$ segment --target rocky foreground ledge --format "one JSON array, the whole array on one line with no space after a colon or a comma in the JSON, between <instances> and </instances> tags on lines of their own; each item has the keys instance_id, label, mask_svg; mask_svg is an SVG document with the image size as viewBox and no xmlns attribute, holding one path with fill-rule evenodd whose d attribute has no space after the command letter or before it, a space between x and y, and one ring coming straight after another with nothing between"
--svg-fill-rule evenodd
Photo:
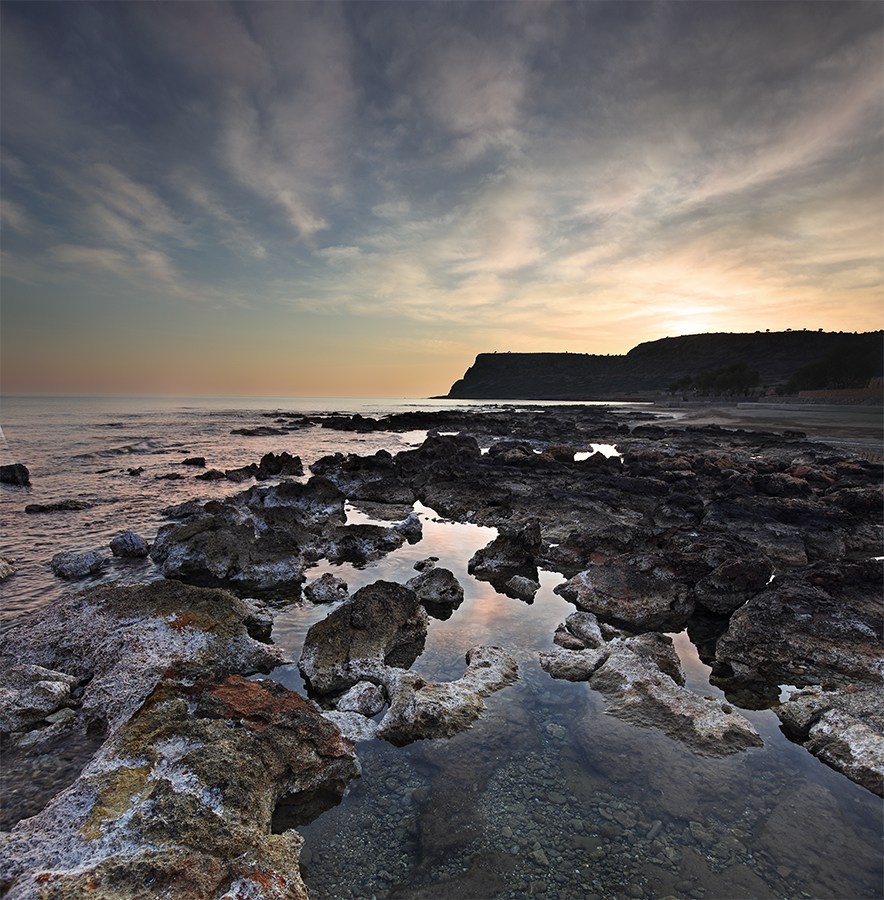
<instances>
[{"instance_id":1,"label":"rocky foreground ledge","mask_svg":"<svg viewBox=\"0 0 884 900\"><path fill-rule=\"evenodd\" d=\"M310 480L254 487L230 499L172 509L150 552L164 580L137 586L105 586L69 595L9 629L0 644L0 731L14 752L39 753L58 739L88 733L103 741L76 780L38 813L1 835L0 887L10 897L305 897L298 867L301 839L292 826L274 834L274 813L284 806L286 825L307 822L339 797L359 771L355 742L377 736L394 744L453 735L481 716L485 697L519 677L507 648L471 647L461 679L432 683L416 672L431 616L445 618L464 598L456 577L427 560L407 584L375 582L352 595L335 578L314 579L305 591L312 600L338 604L307 635L299 664L312 700L258 677L285 660L268 641L274 609L299 600L306 571L320 558L363 564L421 536L420 521L408 512L416 499L453 520L496 526L499 535L470 560L469 571L517 602L532 602L542 568L563 574L558 592L576 608L554 634L555 650L539 652L538 663L554 678L586 682L605 696L608 713L659 730L701 754L740 753L760 745L762 739L736 708L775 708L788 735L848 777L881 795L884 767L884 690L882 686L882 467L791 436L625 423L604 412L570 410L464 417L459 435L431 434L417 450L366 457L335 455L316 462ZM728 700L699 697L688 689L668 632L687 629ZM578 455L567 434L616 441L619 456ZM370 505L390 525L347 525L346 500Z\"/></svg>"}]
</instances>

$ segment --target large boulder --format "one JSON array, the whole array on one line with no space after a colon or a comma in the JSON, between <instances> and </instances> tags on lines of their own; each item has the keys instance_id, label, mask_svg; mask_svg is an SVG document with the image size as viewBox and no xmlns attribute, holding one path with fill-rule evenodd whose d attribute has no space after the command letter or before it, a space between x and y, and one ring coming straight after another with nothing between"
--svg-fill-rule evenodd
<instances>
[{"instance_id":1,"label":"large boulder","mask_svg":"<svg viewBox=\"0 0 884 900\"><path fill-rule=\"evenodd\" d=\"M268 671L285 660L280 650L254 640L249 633L255 614L244 602L226 591L196 588L167 580L133 586L103 585L81 593L68 594L9 628L0 639L0 670L23 666L34 680L31 691L40 691L39 682L70 678L87 683L81 704L86 722L113 729L130 717L170 668L190 677L222 677L231 672ZM45 669L59 675L44 675Z\"/></svg>"},{"instance_id":2,"label":"large boulder","mask_svg":"<svg viewBox=\"0 0 884 900\"><path fill-rule=\"evenodd\" d=\"M341 796L348 782L359 773L352 744L305 699L275 683L232 676L222 682L161 681L134 716L105 743L74 784L50 802L44 810L1 836L0 879L11 898L42 896L162 897L184 900L218 897L308 898L297 867L302 838L295 832L270 833L275 811L283 804L295 811L295 822L314 816L318 797L326 804Z\"/></svg>"},{"instance_id":3,"label":"large boulder","mask_svg":"<svg viewBox=\"0 0 884 900\"><path fill-rule=\"evenodd\" d=\"M421 603L430 615L436 618L443 619L449 618L454 610L458 608L464 599L464 591L456 577L448 568L432 566L406 582L406 586L416 593Z\"/></svg>"},{"instance_id":4,"label":"large boulder","mask_svg":"<svg viewBox=\"0 0 884 900\"><path fill-rule=\"evenodd\" d=\"M331 603L346 599L349 595L348 583L328 571L317 579L310 582L304 589L304 595L307 600L315 604L324 604Z\"/></svg>"},{"instance_id":5,"label":"large boulder","mask_svg":"<svg viewBox=\"0 0 884 900\"><path fill-rule=\"evenodd\" d=\"M716 682L725 686L786 683L800 686L824 683L843 686L858 681L879 681L884 673L881 651L884 605L881 589L884 566L880 560L818 563L795 572L779 576L734 613L725 632L718 641L713 675Z\"/></svg>"},{"instance_id":6,"label":"large boulder","mask_svg":"<svg viewBox=\"0 0 884 900\"><path fill-rule=\"evenodd\" d=\"M532 519L523 525L514 527L501 527L498 536L485 547L477 551L469 561L467 570L477 578L503 585L516 574L537 581L537 559L542 551L542 540L539 522Z\"/></svg>"},{"instance_id":7,"label":"large boulder","mask_svg":"<svg viewBox=\"0 0 884 900\"><path fill-rule=\"evenodd\" d=\"M26 486L30 484L29 470L24 464L18 463L8 464L0 465L0 483L10 484L20 486Z\"/></svg>"},{"instance_id":8,"label":"large boulder","mask_svg":"<svg viewBox=\"0 0 884 900\"><path fill-rule=\"evenodd\" d=\"M691 579L683 574L669 556L647 554L613 558L599 564L594 564L555 589L557 593L583 610L610 621L639 631L678 630L684 627L694 610L694 599Z\"/></svg>"},{"instance_id":9,"label":"large boulder","mask_svg":"<svg viewBox=\"0 0 884 900\"><path fill-rule=\"evenodd\" d=\"M49 563L54 574L59 577L68 580L82 579L101 570L107 561L107 557L98 550L81 552L71 551L63 551L54 555Z\"/></svg>"},{"instance_id":10,"label":"large boulder","mask_svg":"<svg viewBox=\"0 0 884 900\"><path fill-rule=\"evenodd\" d=\"M298 666L311 691L321 695L343 691L364 679L378 682L386 667L408 668L423 650L427 632L428 617L415 592L402 585L384 581L378 581L362 588L323 620L313 625L307 633Z\"/></svg>"},{"instance_id":11,"label":"large boulder","mask_svg":"<svg viewBox=\"0 0 884 900\"><path fill-rule=\"evenodd\" d=\"M131 531L125 531L117 534L110 542L110 548L114 556L132 558L139 558L148 556L148 546L142 537L136 533Z\"/></svg>"},{"instance_id":12,"label":"large boulder","mask_svg":"<svg viewBox=\"0 0 884 900\"><path fill-rule=\"evenodd\" d=\"M884 686L877 684L864 686L852 685L847 689L826 692L818 685L792 693L788 700L775 709L786 735L802 744L812 753L828 765L880 796L884 796Z\"/></svg>"}]
</instances>

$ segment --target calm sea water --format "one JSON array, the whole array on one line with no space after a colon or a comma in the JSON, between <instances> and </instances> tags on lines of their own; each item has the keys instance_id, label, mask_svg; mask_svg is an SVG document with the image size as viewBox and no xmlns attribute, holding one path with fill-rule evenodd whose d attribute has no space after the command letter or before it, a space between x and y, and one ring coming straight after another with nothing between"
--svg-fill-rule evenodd
<instances>
[{"instance_id":1,"label":"calm sea water","mask_svg":"<svg viewBox=\"0 0 884 900\"><path fill-rule=\"evenodd\" d=\"M433 554L461 580L467 599L448 621L431 620L426 650L413 668L437 681L461 676L467 649L483 642L507 647L518 657L521 680L488 699L488 714L470 730L447 741L421 741L401 749L376 740L358 745L364 772L339 805L300 829L306 836L303 872L314 897L544 897L555 898L628 897L878 897L881 892L881 803L876 797L824 766L782 735L772 711L744 711L764 738L764 746L723 759L701 757L653 729L636 727L605 715L603 700L586 685L552 680L538 667L537 652L551 647L554 628L574 609L552 592L561 575L541 572L542 588L532 605L508 598L466 574L467 559L494 536L494 529L443 521L418 503L425 538L363 569L320 562L309 576L332 570L346 579L352 591L379 578L404 581L414 574L413 563ZM13 560L19 572L0 587L6 620L30 613L71 587L53 578L47 562L56 551L103 548L118 530L133 529L150 541L164 520L158 510L186 499L220 497L242 490L244 485L194 480L197 470L180 465L186 456L205 455L208 467L231 468L257 461L266 451L298 453L306 465L329 452L397 451L421 443L424 433L358 435L312 427L283 436L247 437L229 433L235 428L273 423L261 413L342 411L376 415L394 411L470 405L446 401L282 399L160 400L5 398L2 406L3 462L24 462L31 469L31 488L2 487L0 554ZM272 636L296 661L307 629L329 609L304 605L281 611ZM686 633L674 637L692 690L720 697ZM99 579L141 580L157 576L150 562L115 561ZM26 515L23 506L74 498L93 504L84 511ZM280 667L272 677L298 690L303 687L295 664ZM186 476L178 481L156 478L173 471ZM351 521L366 521L359 509L350 508Z\"/></svg>"}]
</instances>

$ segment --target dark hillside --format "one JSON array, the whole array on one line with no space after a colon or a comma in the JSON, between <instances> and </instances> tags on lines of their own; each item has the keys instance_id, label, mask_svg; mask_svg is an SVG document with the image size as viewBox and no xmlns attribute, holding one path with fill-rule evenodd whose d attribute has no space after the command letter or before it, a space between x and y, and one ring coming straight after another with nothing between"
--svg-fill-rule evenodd
<instances>
[{"instance_id":1,"label":"dark hillside","mask_svg":"<svg viewBox=\"0 0 884 900\"><path fill-rule=\"evenodd\" d=\"M662 391L677 380L743 363L748 369L757 371L761 385L785 384L800 370L812 365L855 355L873 363L869 377L881 376L884 353L884 332L853 333L792 331L768 333L713 333L667 338L638 345L623 356L605 356L571 353L504 353L480 354L462 378L453 385L448 394L451 398L494 399L614 399Z\"/></svg>"}]
</instances>

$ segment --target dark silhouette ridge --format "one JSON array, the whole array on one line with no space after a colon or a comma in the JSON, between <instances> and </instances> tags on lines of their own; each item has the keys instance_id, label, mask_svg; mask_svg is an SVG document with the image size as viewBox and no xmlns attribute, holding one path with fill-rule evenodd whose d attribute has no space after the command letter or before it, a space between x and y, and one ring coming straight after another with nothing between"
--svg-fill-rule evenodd
<instances>
[{"instance_id":1,"label":"dark silhouette ridge","mask_svg":"<svg viewBox=\"0 0 884 900\"><path fill-rule=\"evenodd\" d=\"M447 396L456 399L538 399L579 400L628 399L661 393L678 381L740 364L758 374L758 383L763 386L786 385L797 372L819 363L819 371L830 372L832 360L844 359L865 360L865 369L850 376L856 379L880 377L884 368L884 331L862 333L805 331L742 333L713 333L670 337L637 345L625 355L606 356L580 353L481 353L462 378L453 384Z\"/></svg>"}]
</instances>

